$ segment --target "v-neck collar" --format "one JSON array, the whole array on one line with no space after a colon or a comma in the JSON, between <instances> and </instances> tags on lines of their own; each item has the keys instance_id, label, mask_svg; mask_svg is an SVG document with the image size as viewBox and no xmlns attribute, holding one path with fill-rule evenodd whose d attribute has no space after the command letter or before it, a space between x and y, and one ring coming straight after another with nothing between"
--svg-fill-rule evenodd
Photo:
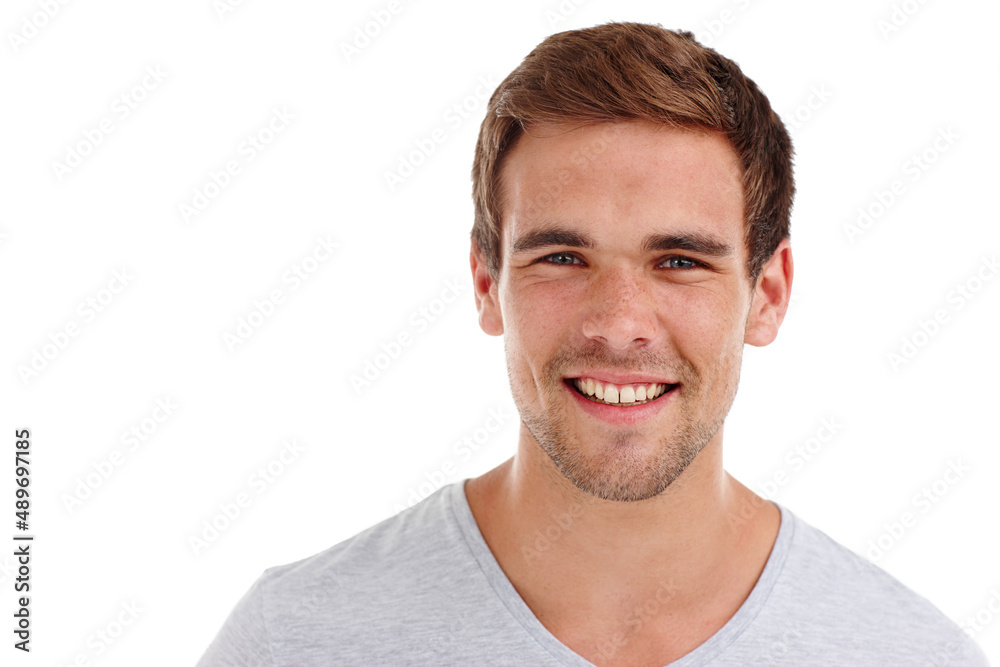
<instances>
[{"instance_id":1,"label":"v-neck collar","mask_svg":"<svg viewBox=\"0 0 1000 667\"><path fill-rule=\"evenodd\" d=\"M449 486L448 491L455 518L466 541L481 569L499 599L514 618L538 643L563 664L569 667L596 667L562 643L538 620L509 580L486 543L472 512L465 491L466 478ZM706 664L719 655L745 631L763 608L779 576L791 544L794 530L794 519L786 508L775 502L781 515L779 531L764 568L748 597L727 623L708 639L692 651L664 667L692 667Z\"/></svg>"}]
</instances>

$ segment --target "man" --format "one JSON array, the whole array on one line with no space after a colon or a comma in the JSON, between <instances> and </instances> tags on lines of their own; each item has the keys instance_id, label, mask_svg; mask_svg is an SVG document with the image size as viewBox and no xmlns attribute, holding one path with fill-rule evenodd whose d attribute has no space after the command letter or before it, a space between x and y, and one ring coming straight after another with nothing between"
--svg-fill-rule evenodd
<instances>
[{"instance_id":1,"label":"man","mask_svg":"<svg viewBox=\"0 0 1000 667\"><path fill-rule=\"evenodd\" d=\"M475 216L470 257L480 326L487 334L504 336L509 376L521 423L516 456L483 476L443 488L417 505L312 558L267 570L240 602L200 665L986 665L980 649L933 605L780 506L757 496L722 470L723 423L737 391L743 344L766 345L775 339L789 302L793 273L788 227L793 188L790 137L762 93L732 62L696 43L691 34L623 22L556 34L539 45L493 94L480 134L473 169Z\"/></svg>"}]
</instances>

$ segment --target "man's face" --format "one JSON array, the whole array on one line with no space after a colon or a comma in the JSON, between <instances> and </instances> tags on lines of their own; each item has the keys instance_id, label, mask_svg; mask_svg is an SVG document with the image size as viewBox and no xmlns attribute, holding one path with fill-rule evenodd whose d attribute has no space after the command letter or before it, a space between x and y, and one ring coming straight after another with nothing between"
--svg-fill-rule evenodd
<instances>
[{"instance_id":1,"label":"man's face","mask_svg":"<svg viewBox=\"0 0 1000 667\"><path fill-rule=\"evenodd\" d=\"M499 279L480 298L481 325L490 333L503 333L512 393L524 425L559 471L580 489L603 499L627 501L646 499L661 493L720 431L736 393L753 296L746 270L746 251L743 239L743 196L737 157L723 135L678 130L643 122L539 126L522 136L504 164L502 267Z\"/></svg>"}]
</instances>

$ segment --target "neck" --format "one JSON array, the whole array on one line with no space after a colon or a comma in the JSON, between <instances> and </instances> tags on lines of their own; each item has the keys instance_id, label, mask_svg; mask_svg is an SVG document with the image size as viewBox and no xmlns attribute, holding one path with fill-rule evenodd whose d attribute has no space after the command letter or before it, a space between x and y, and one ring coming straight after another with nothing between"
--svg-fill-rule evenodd
<instances>
[{"instance_id":1,"label":"neck","mask_svg":"<svg viewBox=\"0 0 1000 667\"><path fill-rule=\"evenodd\" d=\"M473 513L490 548L514 586L542 623L558 626L584 619L607 630L621 624L622 608L656 598L663 618L708 613L726 622L753 588L771 550L781 517L776 506L759 498L722 469L722 429L662 494L644 501L624 502L601 500L581 491L564 477L523 426L517 455L481 477L469 481L466 490Z\"/></svg>"}]
</instances>

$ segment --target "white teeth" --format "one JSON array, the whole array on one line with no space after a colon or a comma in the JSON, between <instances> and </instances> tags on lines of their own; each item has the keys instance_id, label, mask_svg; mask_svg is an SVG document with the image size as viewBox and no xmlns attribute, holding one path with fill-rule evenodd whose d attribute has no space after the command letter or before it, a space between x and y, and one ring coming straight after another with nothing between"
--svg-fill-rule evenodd
<instances>
[{"instance_id":1,"label":"white teeth","mask_svg":"<svg viewBox=\"0 0 1000 667\"><path fill-rule=\"evenodd\" d=\"M576 378L572 382L579 392L587 396L592 396L607 403L616 404L629 404L651 400L665 393L667 385L660 383L615 385L611 383L606 383L590 378Z\"/></svg>"}]
</instances>

